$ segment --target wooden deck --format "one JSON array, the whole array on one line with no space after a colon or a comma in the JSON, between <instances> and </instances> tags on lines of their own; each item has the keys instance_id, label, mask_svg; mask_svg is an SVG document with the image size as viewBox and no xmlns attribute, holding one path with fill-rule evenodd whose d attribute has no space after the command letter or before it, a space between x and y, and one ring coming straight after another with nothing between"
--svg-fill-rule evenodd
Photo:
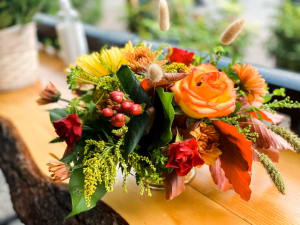
<instances>
[{"instance_id":1,"label":"wooden deck","mask_svg":"<svg viewBox=\"0 0 300 225\"><path fill-rule=\"evenodd\" d=\"M155 225L184 224L188 225L199 224L204 225L227 224L290 225L300 224L300 156L292 152L282 151L279 166L286 183L286 195L279 194L263 168L258 162L254 164L251 188L253 192L251 200L247 202L241 200L239 196L231 191L224 193L220 192L214 184L206 167L198 169L196 177L187 187L185 192L179 197L171 201L164 200L164 191L152 191L153 197L140 196L134 178L128 179L128 193L124 193L121 187L121 182L115 186L114 192L106 195L103 200L113 208L131 224L136 225L144 224ZM52 152L61 156L65 148L64 144L48 144L49 140L56 136L45 109L54 107L54 105L38 106L35 101L41 88L41 83L45 83L50 80L61 90L66 98L71 96L65 83L64 67L59 60L41 53L40 57L41 61L40 74L42 82L20 90L0 93L0 115L10 119L16 126L40 168L44 173L48 173L46 164L51 158L48 153Z\"/></svg>"}]
</instances>

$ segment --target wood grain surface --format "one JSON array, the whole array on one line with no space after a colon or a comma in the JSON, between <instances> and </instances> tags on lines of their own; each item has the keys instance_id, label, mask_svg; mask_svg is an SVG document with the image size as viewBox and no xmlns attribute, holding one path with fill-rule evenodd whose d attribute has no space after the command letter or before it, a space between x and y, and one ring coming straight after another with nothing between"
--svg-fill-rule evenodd
<instances>
[{"instance_id":1,"label":"wood grain surface","mask_svg":"<svg viewBox=\"0 0 300 225\"><path fill-rule=\"evenodd\" d=\"M279 166L286 183L287 191L286 195L279 194L262 166L258 163L254 164L252 179L252 197L249 202L243 201L238 195L231 191L224 193L219 191L211 178L207 167L203 167L197 170L197 175L187 187L185 192L179 197L171 201L164 200L164 191L152 191L153 197L141 196L132 176L128 181L128 193L123 192L120 181L116 186L113 193L109 193L102 199L114 209L131 224L136 225L144 224L151 225L161 224L165 225L178 224L191 225L195 224L208 225L222 224L226 225L245 224L270 225L292 225L300 224L300 156L292 152L282 151ZM38 106L35 102L43 85L51 80L62 92L65 98L71 97L65 82L64 67L59 59L40 53L40 73L41 81L29 87L20 90L0 93L0 115L7 118L13 122L30 151L34 159L43 173L48 173L46 164L51 158L48 153L52 152L59 156L63 153L65 145L61 143L55 144L48 144L49 140L55 138L55 133L46 110L58 105Z\"/></svg>"}]
</instances>

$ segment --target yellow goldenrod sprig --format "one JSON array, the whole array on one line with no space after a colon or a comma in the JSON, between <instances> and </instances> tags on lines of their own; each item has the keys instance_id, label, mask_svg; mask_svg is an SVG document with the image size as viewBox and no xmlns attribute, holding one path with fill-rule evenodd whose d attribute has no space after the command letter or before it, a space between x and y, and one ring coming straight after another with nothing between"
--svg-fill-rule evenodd
<instances>
[{"instance_id":1,"label":"yellow goldenrod sprig","mask_svg":"<svg viewBox=\"0 0 300 225\"><path fill-rule=\"evenodd\" d=\"M86 140L86 144L84 150L83 168L84 180L84 194L87 207L90 205L91 197L95 192L98 184L104 183L107 192L113 191L113 186L116 182L117 170L117 166L120 164L123 170L125 183L127 177L129 173L125 160L122 156L120 148L124 143L124 137L122 137L115 143L107 143L103 141L90 140Z\"/></svg>"},{"instance_id":2,"label":"yellow goldenrod sprig","mask_svg":"<svg viewBox=\"0 0 300 225\"><path fill-rule=\"evenodd\" d=\"M256 155L257 154L260 161L264 167L267 171L276 187L277 187L278 191L282 193L283 194L285 194L285 185L282 177L279 171L269 158L268 156L255 150Z\"/></svg>"},{"instance_id":3,"label":"yellow goldenrod sprig","mask_svg":"<svg viewBox=\"0 0 300 225\"><path fill-rule=\"evenodd\" d=\"M128 155L128 164L132 167L134 172L136 173L137 181L140 187L140 194L142 195L146 192L148 196L151 196L150 185L150 183L157 184L162 181L161 180L161 176L156 172L156 168L148 157L139 155L137 153L133 152Z\"/></svg>"}]
</instances>

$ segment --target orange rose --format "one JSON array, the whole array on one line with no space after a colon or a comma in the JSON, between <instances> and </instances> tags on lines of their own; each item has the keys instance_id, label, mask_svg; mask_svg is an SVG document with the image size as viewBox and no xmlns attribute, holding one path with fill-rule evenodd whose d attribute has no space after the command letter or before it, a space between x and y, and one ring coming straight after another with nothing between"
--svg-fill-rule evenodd
<instances>
[{"instance_id":1,"label":"orange rose","mask_svg":"<svg viewBox=\"0 0 300 225\"><path fill-rule=\"evenodd\" d=\"M210 64L203 64L193 68L192 72L182 80L176 82L174 86L170 89L175 93L174 97L176 102L187 115L193 118L199 119L205 117L212 118L224 116L234 112L235 108L236 94L234 88L234 83L224 72L220 72L216 67Z\"/></svg>"}]
</instances>

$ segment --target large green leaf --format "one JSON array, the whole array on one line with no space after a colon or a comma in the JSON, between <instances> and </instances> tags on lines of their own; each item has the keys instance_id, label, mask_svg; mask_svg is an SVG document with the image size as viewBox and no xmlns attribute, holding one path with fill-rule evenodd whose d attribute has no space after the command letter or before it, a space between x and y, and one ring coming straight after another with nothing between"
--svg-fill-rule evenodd
<instances>
[{"instance_id":1,"label":"large green leaf","mask_svg":"<svg viewBox=\"0 0 300 225\"><path fill-rule=\"evenodd\" d=\"M136 116L132 118L128 124L128 132L126 133L125 140L125 150L127 154L127 155L135 150L136 147L140 140L144 134L147 127L149 123L149 118L146 112L145 111L142 115Z\"/></svg>"},{"instance_id":2,"label":"large green leaf","mask_svg":"<svg viewBox=\"0 0 300 225\"><path fill-rule=\"evenodd\" d=\"M118 73L117 71L117 76L124 90L130 97L135 103L140 104L145 103L148 105L150 104L150 100L147 94L143 89L140 84L140 82L133 73L128 66L124 65L119 69Z\"/></svg>"},{"instance_id":3,"label":"large green leaf","mask_svg":"<svg viewBox=\"0 0 300 225\"><path fill-rule=\"evenodd\" d=\"M106 191L106 190L103 184L98 185L96 190L94 194L91 199L90 205L91 206L87 207L84 196L84 178L83 171L82 169L78 169L73 171L70 178L69 187L69 191L71 196L72 202L72 212L65 218L69 218L78 214L89 210L95 207L98 201L105 195Z\"/></svg>"},{"instance_id":4,"label":"large green leaf","mask_svg":"<svg viewBox=\"0 0 300 225\"><path fill-rule=\"evenodd\" d=\"M66 110L66 109L61 108L58 108L54 109L48 110L50 114L50 119L52 123L55 121L59 120L67 116L68 114Z\"/></svg>"},{"instance_id":5,"label":"large green leaf","mask_svg":"<svg viewBox=\"0 0 300 225\"><path fill-rule=\"evenodd\" d=\"M163 146L168 144L172 139L173 136L172 133L171 129L172 125L174 119L175 111L172 104L173 96L174 94L170 92L164 92L163 88L157 88L156 91L160 99L163 111L163 114L164 118L161 125L160 134L160 139L159 143Z\"/></svg>"}]
</instances>

